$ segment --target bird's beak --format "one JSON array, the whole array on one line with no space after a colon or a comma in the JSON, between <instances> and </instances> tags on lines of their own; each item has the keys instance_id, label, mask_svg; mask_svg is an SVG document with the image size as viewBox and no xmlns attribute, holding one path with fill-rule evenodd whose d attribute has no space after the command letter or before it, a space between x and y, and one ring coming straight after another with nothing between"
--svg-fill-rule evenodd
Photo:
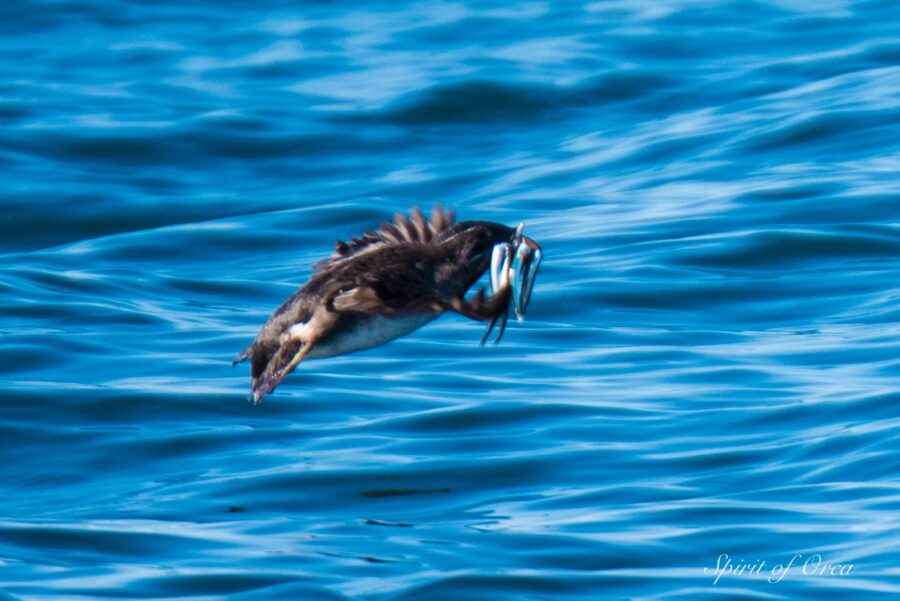
<instances>
[{"instance_id":1,"label":"bird's beak","mask_svg":"<svg viewBox=\"0 0 900 601\"><path fill-rule=\"evenodd\" d=\"M536 276L542 257L542 249L533 239L523 236L514 250L514 257L509 268L509 275L512 285L512 296L518 320L522 320L529 302Z\"/></svg>"}]
</instances>

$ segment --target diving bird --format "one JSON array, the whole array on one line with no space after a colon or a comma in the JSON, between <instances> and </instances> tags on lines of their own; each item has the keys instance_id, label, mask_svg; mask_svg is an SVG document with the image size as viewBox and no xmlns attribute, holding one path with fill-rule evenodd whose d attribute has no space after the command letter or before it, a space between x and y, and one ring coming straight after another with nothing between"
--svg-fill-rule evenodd
<instances>
[{"instance_id":1,"label":"diving bird","mask_svg":"<svg viewBox=\"0 0 900 601\"><path fill-rule=\"evenodd\" d=\"M272 314L255 339L232 364L251 358L251 392L256 404L275 389L302 360L345 354L374 347L410 333L448 311L490 323L481 344L499 320L497 342L502 335L512 295L516 292L515 306L520 319L529 298L541 248L518 229L487 221L454 222L454 212L435 205L429 220L415 207L408 218L396 213L393 223L382 223L379 229L346 242L338 241L330 257L315 264L310 279ZM502 270L492 266L492 294L488 298L483 288L468 300L463 296L486 271L492 262L503 262ZM512 270L517 248L524 256L537 249L537 262L520 264L518 278ZM494 251L501 244L504 252Z\"/></svg>"}]
</instances>

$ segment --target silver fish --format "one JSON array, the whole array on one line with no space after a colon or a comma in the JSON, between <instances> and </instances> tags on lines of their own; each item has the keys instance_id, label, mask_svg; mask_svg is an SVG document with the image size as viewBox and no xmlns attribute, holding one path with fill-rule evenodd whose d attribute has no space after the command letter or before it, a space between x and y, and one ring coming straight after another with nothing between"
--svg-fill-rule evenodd
<instances>
[{"instance_id":1,"label":"silver fish","mask_svg":"<svg viewBox=\"0 0 900 601\"><path fill-rule=\"evenodd\" d=\"M493 249L490 271L490 280L492 293L496 293L501 287L501 274L508 275L511 260L510 245L506 243L502 243L496 245Z\"/></svg>"},{"instance_id":2,"label":"silver fish","mask_svg":"<svg viewBox=\"0 0 900 601\"><path fill-rule=\"evenodd\" d=\"M515 256L510 269L510 278L512 285L512 295L518 321L523 320L531 295L536 276L542 257L542 249L534 240L528 237L523 237L515 251Z\"/></svg>"},{"instance_id":3,"label":"silver fish","mask_svg":"<svg viewBox=\"0 0 900 601\"><path fill-rule=\"evenodd\" d=\"M494 247L490 269L490 276L492 293L495 293L505 285L512 285L512 303L519 321L523 320L531 295L535 279L542 257L541 247L532 239L523 235L524 224L519 224L513 242L499 244ZM508 310L499 317L500 325L495 343L499 342L506 325ZM486 341L497 320L493 320L489 325L482 340L482 344Z\"/></svg>"}]
</instances>

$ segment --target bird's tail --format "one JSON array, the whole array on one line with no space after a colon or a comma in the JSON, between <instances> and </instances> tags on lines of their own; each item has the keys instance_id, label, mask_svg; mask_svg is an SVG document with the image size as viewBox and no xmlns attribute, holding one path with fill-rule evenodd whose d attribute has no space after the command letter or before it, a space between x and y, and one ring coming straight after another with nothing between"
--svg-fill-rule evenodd
<instances>
[{"instance_id":1,"label":"bird's tail","mask_svg":"<svg viewBox=\"0 0 900 601\"><path fill-rule=\"evenodd\" d=\"M263 349L252 350L251 376L252 375L251 387L254 403L259 403L265 395L271 393L296 366L301 361L312 345L302 345L298 340L285 343L270 353Z\"/></svg>"},{"instance_id":2,"label":"bird's tail","mask_svg":"<svg viewBox=\"0 0 900 601\"><path fill-rule=\"evenodd\" d=\"M257 343L253 342L240 353L232 362L232 367L244 361L251 356Z\"/></svg>"}]
</instances>

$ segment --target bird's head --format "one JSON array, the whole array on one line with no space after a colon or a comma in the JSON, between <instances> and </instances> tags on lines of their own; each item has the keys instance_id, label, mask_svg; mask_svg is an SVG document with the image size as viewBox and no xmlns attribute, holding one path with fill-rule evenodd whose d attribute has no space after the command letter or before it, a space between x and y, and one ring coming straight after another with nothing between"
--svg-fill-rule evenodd
<instances>
[{"instance_id":1,"label":"bird's head","mask_svg":"<svg viewBox=\"0 0 900 601\"><path fill-rule=\"evenodd\" d=\"M515 235L515 230L502 224L484 221L465 221L454 225L441 232L440 240L436 240L445 251L449 261L455 269L457 276L467 281L466 289L479 278L489 267L494 246L500 243L511 242Z\"/></svg>"},{"instance_id":2,"label":"bird's head","mask_svg":"<svg viewBox=\"0 0 900 601\"><path fill-rule=\"evenodd\" d=\"M534 241L522 235L522 226L512 228L498 223L482 221L466 221L455 224L442 232L437 242L446 251L447 261L445 271L439 279L452 282L456 292L462 293L474 284L491 266L495 247L500 244L507 244L513 251L525 241L539 248Z\"/></svg>"}]
</instances>

